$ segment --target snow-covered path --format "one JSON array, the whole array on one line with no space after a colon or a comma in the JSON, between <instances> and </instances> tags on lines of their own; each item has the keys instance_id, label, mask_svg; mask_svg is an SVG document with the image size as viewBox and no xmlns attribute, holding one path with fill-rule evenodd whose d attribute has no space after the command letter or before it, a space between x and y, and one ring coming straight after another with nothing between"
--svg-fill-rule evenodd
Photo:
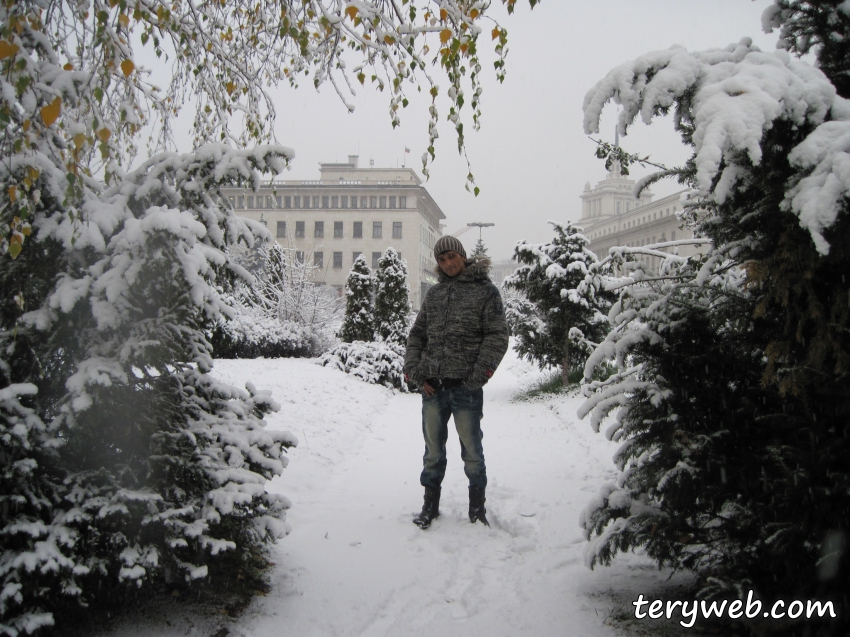
<instances>
[{"instance_id":1,"label":"snow-covered path","mask_svg":"<svg viewBox=\"0 0 850 637\"><path fill-rule=\"evenodd\" d=\"M585 543L577 522L579 513L604 479L613 477L613 445L574 417L579 398L529 402L512 402L522 383L531 380L533 370L510 355L485 391L484 443L489 479L487 507L491 528L470 524L466 515L467 493L457 438L450 435L448 472L443 487L440 518L424 533L410 522L421 505L422 489L418 482L423 447L419 416L421 400L417 395L395 394L305 361L264 361L261 378L255 361L217 361L216 374L235 385L252 376L258 387L271 389L284 408L269 420L269 427L291 429L302 440L282 478L271 486L294 500L288 517L293 532L273 549L274 571L269 595L259 599L229 632L252 637L306 636L503 635L614 635L609 618L612 569L587 570L582 560ZM647 565L619 564L617 578L643 578ZM621 580L618 590L631 588Z\"/></svg>"},{"instance_id":2,"label":"snow-covered path","mask_svg":"<svg viewBox=\"0 0 850 637\"><path fill-rule=\"evenodd\" d=\"M238 387L250 379L259 389L270 389L283 409L267 418L269 428L291 430L300 440L283 475L268 486L293 500L288 516L293 532L271 549L273 563L269 594L256 598L241 617L233 621L220 614L202 616L182 605L139 621L131 617L103 633L107 637L290 637L399 637L426 635L477 637L563 636L658 635L671 627L665 620L629 623L631 603L640 593L662 595L670 583L645 557L619 556L613 566L590 571L583 563L586 544L578 524L579 514L603 482L616 476L611 458L617 447L574 416L580 397L519 402L511 400L540 374L510 352L485 391L483 430L488 473L487 506L491 528L470 524L466 515L468 499L457 437L450 424L448 473L442 487L441 516L424 532L410 522L421 506L422 490L418 482L423 450L419 396L398 394L304 360L217 360L213 374Z\"/></svg>"}]
</instances>

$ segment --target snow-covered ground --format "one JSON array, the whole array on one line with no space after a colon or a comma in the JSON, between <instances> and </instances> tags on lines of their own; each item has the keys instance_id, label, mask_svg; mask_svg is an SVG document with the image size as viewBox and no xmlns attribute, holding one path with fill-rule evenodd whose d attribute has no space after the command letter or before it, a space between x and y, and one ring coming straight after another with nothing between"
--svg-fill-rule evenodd
<instances>
[{"instance_id":1,"label":"snow-covered ground","mask_svg":"<svg viewBox=\"0 0 850 637\"><path fill-rule=\"evenodd\" d=\"M346 374L297 359L216 361L215 376L240 387L249 379L262 389L271 389L282 410L267 419L269 428L291 430L300 440L283 475L268 487L291 498L291 534L272 548L271 591L257 598L238 620L181 613L124 622L108 631L111 637L230 635L244 637L322 636L395 637L426 635L477 637L570 635L592 637L622 634L657 634L673 627L666 621L627 621L638 592L659 597L670 583L646 558L632 555L618 557L613 567L590 570L584 564L585 541L578 525L578 515L602 483L616 476L611 458L617 447L574 416L581 397L556 397L527 401L513 399L539 376L538 372L510 352L485 391L484 446L489 478L486 504L491 527L470 524L467 517L467 485L456 435L449 439L449 464L441 504L441 516L424 532L410 522L421 506L422 490L418 481L423 450L420 426L420 398L363 383Z\"/></svg>"}]
</instances>

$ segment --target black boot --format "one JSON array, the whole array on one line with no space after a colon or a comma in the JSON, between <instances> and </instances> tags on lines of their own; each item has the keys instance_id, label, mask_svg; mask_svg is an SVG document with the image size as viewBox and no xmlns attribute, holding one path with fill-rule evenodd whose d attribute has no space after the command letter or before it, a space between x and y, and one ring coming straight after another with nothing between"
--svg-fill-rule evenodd
<instances>
[{"instance_id":1,"label":"black boot","mask_svg":"<svg viewBox=\"0 0 850 637\"><path fill-rule=\"evenodd\" d=\"M441 487L425 487L423 508L419 515L413 519L413 522L422 529L426 529L430 526L433 519L439 517L439 504L441 491Z\"/></svg>"},{"instance_id":2,"label":"black boot","mask_svg":"<svg viewBox=\"0 0 850 637\"><path fill-rule=\"evenodd\" d=\"M489 526L486 516L486 510L484 504L486 500L485 495L485 488L469 487L469 517L471 524L477 521L481 521L484 525Z\"/></svg>"}]
</instances>

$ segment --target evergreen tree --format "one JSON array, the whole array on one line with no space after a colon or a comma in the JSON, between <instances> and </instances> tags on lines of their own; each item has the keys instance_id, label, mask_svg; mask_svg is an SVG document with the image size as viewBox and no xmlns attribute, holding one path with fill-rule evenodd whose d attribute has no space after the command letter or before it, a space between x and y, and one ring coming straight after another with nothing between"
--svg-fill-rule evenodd
<instances>
[{"instance_id":1,"label":"evergreen tree","mask_svg":"<svg viewBox=\"0 0 850 637\"><path fill-rule=\"evenodd\" d=\"M470 260L476 260L480 258L489 258L488 252L486 247L481 237L480 236L470 256Z\"/></svg>"},{"instance_id":2,"label":"evergreen tree","mask_svg":"<svg viewBox=\"0 0 850 637\"><path fill-rule=\"evenodd\" d=\"M283 168L279 151L238 151L219 145L198 149L198 155L160 154L83 204L88 223L77 227L67 217L49 182L31 214L38 227L16 259L4 254L0 277L3 303L0 349L8 358L0 368L0 444L11 471L3 476L5 504L0 510L4 547L0 572L4 590L17 592L0 604L0 631L16 634L54 623L55 617L142 587L155 588L177 581L192 585L221 578L224 567L246 570L265 542L284 536L287 499L257 490L257 485L283 472L282 452L296 440L285 432L264 431L263 414L277 408L267 392L241 391L211 377L212 349L205 336L211 322L228 311L217 290L217 283L234 280L223 248L239 239L252 244L255 238L247 225L219 205L218 188L257 168Z\"/></svg>"},{"instance_id":3,"label":"evergreen tree","mask_svg":"<svg viewBox=\"0 0 850 637\"><path fill-rule=\"evenodd\" d=\"M605 359L619 361L622 370L608 381L588 384L589 399L583 409L597 429L604 415L617 411L608 435L624 443L615 459L622 472L616 484L607 485L582 517L591 543L589 563L607 563L617 552L643 546L660 564L699 571L706 594L757 588L763 595L830 598L845 623L826 626L825 631L845 632L850 562L841 548L850 509L847 422L850 412L850 318L845 272L850 272L850 219L846 197L850 184L838 165L844 146L830 142L850 132L850 123L827 78L782 54L763 54L746 42L704 53L660 52L611 73L588 98L587 122L596 121L600 106L613 95L626 95L623 124L639 113L676 107L678 132L695 153L685 166L669 171L694 190L686 209L707 254L686 260L671 256L652 282L626 276L610 283L621 291L609 336L590 358L589 367ZM749 100L731 105L714 88L729 77L748 78ZM740 130L741 112L758 124ZM640 249L619 249L623 258Z\"/></svg>"},{"instance_id":4,"label":"evergreen tree","mask_svg":"<svg viewBox=\"0 0 850 637\"><path fill-rule=\"evenodd\" d=\"M380 259L375 275L375 336L385 342L405 345L410 326L409 317L410 310L409 289L407 281L407 266L394 249L389 246Z\"/></svg>"},{"instance_id":5,"label":"evergreen tree","mask_svg":"<svg viewBox=\"0 0 850 637\"><path fill-rule=\"evenodd\" d=\"M374 285L374 279L362 253L355 261L345 283L346 305L344 317L339 336L343 342L350 343L356 341L370 342L374 340L375 330L375 315L372 300L372 296Z\"/></svg>"},{"instance_id":6,"label":"evergreen tree","mask_svg":"<svg viewBox=\"0 0 850 637\"><path fill-rule=\"evenodd\" d=\"M568 222L564 224L552 223L556 235L551 242L543 244L518 243L513 257L520 265L514 273L505 280L505 287L516 290L524 296L524 301L518 301L508 311L511 329L517 341L515 348L520 355L541 365L561 367L563 382L567 386L570 371L583 368L587 355L585 347L571 347L571 341L577 344L585 341L598 342L603 338L607 329L607 320L604 314L610 305L611 295L584 281L591 267L598 262L596 256L587 249L588 241L577 227Z\"/></svg>"}]
</instances>

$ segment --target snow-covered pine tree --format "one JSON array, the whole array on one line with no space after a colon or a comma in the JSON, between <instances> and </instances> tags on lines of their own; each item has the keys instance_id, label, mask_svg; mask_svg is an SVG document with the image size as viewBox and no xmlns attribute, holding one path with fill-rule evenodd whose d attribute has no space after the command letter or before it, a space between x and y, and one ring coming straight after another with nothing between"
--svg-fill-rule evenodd
<instances>
[{"instance_id":1,"label":"snow-covered pine tree","mask_svg":"<svg viewBox=\"0 0 850 637\"><path fill-rule=\"evenodd\" d=\"M370 342L374 340L375 332L375 320L372 296L374 285L374 279L363 255L361 253L354 263L345 284L346 306L342 326L339 333L340 339L347 344L356 341Z\"/></svg>"},{"instance_id":2,"label":"snow-covered pine tree","mask_svg":"<svg viewBox=\"0 0 850 637\"><path fill-rule=\"evenodd\" d=\"M374 308L375 326L375 337L385 342L397 344L403 346L406 342L410 326L409 320L410 310L408 276L406 263L393 248L389 246L379 260L375 275L375 304Z\"/></svg>"},{"instance_id":3,"label":"snow-covered pine tree","mask_svg":"<svg viewBox=\"0 0 850 637\"><path fill-rule=\"evenodd\" d=\"M556 232L552 242L540 244L517 243L513 257L520 265L514 273L504 281L505 287L518 291L525 299L513 304L509 311L511 329L516 339L515 348L520 355L541 365L561 367L563 384L567 386L570 371L583 369L588 351L583 347L572 347L570 342L600 342L608 328L606 315L612 295L585 281L589 268L599 261L587 247L588 241L577 227L568 222L564 224L550 222Z\"/></svg>"},{"instance_id":4,"label":"snow-covered pine tree","mask_svg":"<svg viewBox=\"0 0 850 637\"><path fill-rule=\"evenodd\" d=\"M623 444L615 459L622 472L616 484L607 485L582 517L591 542L588 563L607 563L617 552L643 546L660 564L699 571L707 594L757 589L764 596L831 598L840 617L846 617L850 568L842 547L850 504L845 427L850 408L850 322L845 273L850 271L850 222L847 211L850 182L840 166L846 160L850 110L823 73L780 52L763 53L747 41L698 54L676 49L654 52L612 71L585 98L585 130L595 132L602 106L615 95L622 104L621 133L642 112L646 117L675 107L682 141L694 148L690 162L673 172L693 188L687 208L698 232L712 241L703 257L685 262L671 257L653 282L617 281L622 296L610 313L613 330L589 360L587 373L599 360L617 360L622 371L605 382L589 383L583 413L591 413L594 428L613 410L617 413L606 434ZM747 93L731 91L744 84Z\"/></svg>"},{"instance_id":5,"label":"snow-covered pine tree","mask_svg":"<svg viewBox=\"0 0 850 637\"><path fill-rule=\"evenodd\" d=\"M240 240L252 243L263 227L237 219L216 195L219 188L259 169L279 171L284 165L288 150L240 151L218 145L199 148L190 155L161 154L127 175L116 174L117 184L85 198L80 211L90 223L78 226L59 201L65 186L45 180L42 198L31 211L32 232L26 248L0 272L5 301L0 346L13 356L3 368L3 424L9 435L0 438L16 472L27 474L0 512L4 542L2 584L9 593L0 609L0 627L8 633L54 622L54 615L71 612L78 602L94 604L128 589L179 582L186 586L215 575L226 553L235 553L237 565L288 530L284 518L288 500L256 488L285 468L284 449L297 441L286 432L264 431L262 416L277 407L268 394L248 386L248 392L221 384L210 376L211 348L204 335L211 322L229 310L216 292L216 284L241 272L230 268L224 253L225 245Z\"/></svg>"},{"instance_id":6,"label":"snow-covered pine tree","mask_svg":"<svg viewBox=\"0 0 850 637\"><path fill-rule=\"evenodd\" d=\"M470 260L476 260L480 258L489 258L488 252L486 247L481 237L479 237L472 252L469 257Z\"/></svg>"}]
</instances>

